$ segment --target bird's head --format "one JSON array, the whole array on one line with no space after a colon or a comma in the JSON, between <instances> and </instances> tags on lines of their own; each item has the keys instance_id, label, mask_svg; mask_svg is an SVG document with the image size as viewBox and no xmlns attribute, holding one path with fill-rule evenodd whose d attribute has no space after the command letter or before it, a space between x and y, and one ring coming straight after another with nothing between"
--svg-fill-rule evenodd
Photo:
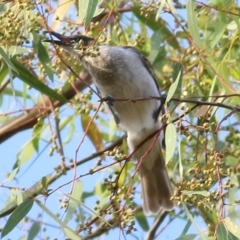
<instances>
[{"instance_id":1,"label":"bird's head","mask_svg":"<svg viewBox=\"0 0 240 240\"><path fill-rule=\"evenodd\" d=\"M79 58L81 58L86 54L84 54L86 49L92 45L94 41L94 38L81 35L65 36L61 34L52 31L48 32L46 32L53 36L57 38L57 40L51 39L44 40L44 42L48 42L53 43L61 47L71 54L71 55L75 56Z\"/></svg>"}]
</instances>

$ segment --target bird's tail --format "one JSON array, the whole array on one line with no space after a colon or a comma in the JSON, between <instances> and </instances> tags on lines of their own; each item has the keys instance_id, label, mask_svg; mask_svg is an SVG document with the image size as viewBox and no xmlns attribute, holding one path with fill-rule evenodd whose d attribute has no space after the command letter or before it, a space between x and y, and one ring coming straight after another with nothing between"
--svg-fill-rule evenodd
<instances>
[{"instance_id":1,"label":"bird's tail","mask_svg":"<svg viewBox=\"0 0 240 240\"><path fill-rule=\"evenodd\" d=\"M170 200L170 199L173 194L173 192L169 177L165 166L165 162L162 154L160 136L154 144L154 137L153 137L140 146L136 151L133 156L134 158L138 160L139 166L139 171L141 179L142 190L143 202L143 210L146 215L150 215L159 213L160 209L162 208L168 211L173 209L174 205L174 201Z\"/></svg>"}]
</instances>

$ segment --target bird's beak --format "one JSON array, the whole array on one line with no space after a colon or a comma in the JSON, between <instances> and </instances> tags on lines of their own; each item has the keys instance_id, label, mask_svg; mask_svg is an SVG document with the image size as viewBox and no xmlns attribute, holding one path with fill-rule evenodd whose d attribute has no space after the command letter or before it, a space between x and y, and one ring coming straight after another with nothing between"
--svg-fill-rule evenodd
<instances>
[{"instance_id":1,"label":"bird's beak","mask_svg":"<svg viewBox=\"0 0 240 240\"><path fill-rule=\"evenodd\" d=\"M83 47L88 47L94 40L94 38L88 37L83 35L65 36L61 34L51 31L49 32L45 32L48 33L51 35L51 39L47 40L44 40L44 42L50 42L63 47L72 47L72 49L75 45L80 43L81 40ZM52 39L52 35L53 36L59 39L57 40Z\"/></svg>"}]
</instances>

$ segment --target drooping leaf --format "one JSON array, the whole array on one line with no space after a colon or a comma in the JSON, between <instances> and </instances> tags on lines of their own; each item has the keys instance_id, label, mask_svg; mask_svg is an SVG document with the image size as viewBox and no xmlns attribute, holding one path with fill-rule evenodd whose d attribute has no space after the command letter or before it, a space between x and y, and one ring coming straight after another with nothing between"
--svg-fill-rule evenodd
<instances>
[{"instance_id":1,"label":"drooping leaf","mask_svg":"<svg viewBox=\"0 0 240 240\"><path fill-rule=\"evenodd\" d=\"M14 169L10 174L6 180L4 180L4 183L12 181L15 177L18 172L19 168L18 167Z\"/></svg>"},{"instance_id":2,"label":"drooping leaf","mask_svg":"<svg viewBox=\"0 0 240 240\"><path fill-rule=\"evenodd\" d=\"M66 217L65 215L64 223L66 223L66 224L71 220L74 213L75 212L78 205L79 204L71 199L70 200L68 204L67 211ZM75 181L74 184L71 196L76 199L81 200L82 195L83 191L83 185L81 181Z\"/></svg>"},{"instance_id":3,"label":"drooping leaf","mask_svg":"<svg viewBox=\"0 0 240 240\"><path fill-rule=\"evenodd\" d=\"M98 0L81 0L83 1L78 1L79 13L79 17L81 20L85 19L84 24L86 29L88 27L94 15L97 8Z\"/></svg>"},{"instance_id":4,"label":"drooping leaf","mask_svg":"<svg viewBox=\"0 0 240 240\"><path fill-rule=\"evenodd\" d=\"M226 227L224 223L225 222L221 222L218 224L217 233L217 239L220 240L239 240L239 236L237 236L237 237L230 232L229 231Z\"/></svg>"},{"instance_id":5,"label":"drooping leaf","mask_svg":"<svg viewBox=\"0 0 240 240\"><path fill-rule=\"evenodd\" d=\"M66 239L73 239L79 240L83 239L74 232L68 228L63 228L63 230L65 234L68 238Z\"/></svg>"},{"instance_id":6,"label":"drooping leaf","mask_svg":"<svg viewBox=\"0 0 240 240\"><path fill-rule=\"evenodd\" d=\"M25 191L22 194L22 202L26 201L30 198L31 198L36 194L43 191L43 187L41 182L37 182ZM12 210L17 208L17 201L15 198L11 201L5 206L1 209L0 210L0 217L3 217L9 214ZM48 181L52 178L52 174L50 174L46 176Z\"/></svg>"},{"instance_id":7,"label":"drooping leaf","mask_svg":"<svg viewBox=\"0 0 240 240\"><path fill-rule=\"evenodd\" d=\"M196 45L201 49L203 48L203 44L200 38L199 31L197 15L195 11L196 7L196 5L195 1L191 0L189 0L187 4L187 10L188 28L190 33Z\"/></svg>"},{"instance_id":8,"label":"drooping leaf","mask_svg":"<svg viewBox=\"0 0 240 240\"><path fill-rule=\"evenodd\" d=\"M111 226L105 219L94 211L81 201L75 198L69 194L65 194L67 197L74 201L79 205L83 206L85 208L94 215L98 217L100 219L105 223L110 226Z\"/></svg>"},{"instance_id":9,"label":"drooping leaf","mask_svg":"<svg viewBox=\"0 0 240 240\"><path fill-rule=\"evenodd\" d=\"M32 240L36 239L36 237L39 232L41 228L40 223L38 222L34 222L31 227L28 233L28 235L27 240Z\"/></svg>"},{"instance_id":10,"label":"drooping leaf","mask_svg":"<svg viewBox=\"0 0 240 240\"><path fill-rule=\"evenodd\" d=\"M174 124L171 123L167 126L165 134L166 151L166 165L172 157L173 157L176 146L177 137L176 132L176 130Z\"/></svg>"},{"instance_id":11,"label":"drooping leaf","mask_svg":"<svg viewBox=\"0 0 240 240\"><path fill-rule=\"evenodd\" d=\"M160 45L161 42L163 42L163 36L161 31L159 30L154 32L151 38L151 49L149 57L150 62L154 63L155 60L159 53Z\"/></svg>"},{"instance_id":12,"label":"drooping leaf","mask_svg":"<svg viewBox=\"0 0 240 240\"><path fill-rule=\"evenodd\" d=\"M13 70L17 72L17 69L14 65L11 60L2 48L0 46L0 53L1 57L8 66L9 67Z\"/></svg>"},{"instance_id":13,"label":"drooping leaf","mask_svg":"<svg viewBox=\"0 0 240 240\"><path fill-rule=\"evenodd\" d=\"M64 230L65 234L69 234L71 237L71 239L77 240L81 240L80 236L79 236L70 228L62 221L59 219L57 215L52 212L52 211L39 201L36 201L36 202L44 211L46 213L51 217L60 225L63 230Z\"/></svg>"},{"instance_id":14,"label":"drooping leaf","mask_svg":"<svg viewBox=\"0 0 240 240\"><path fill-rule=\"evenodd\" d=\"M24 66L15 59L13 57L11 60L16 70L15 73L20 79L30 86L34 88L43 94L44 94L56 100L58 100L62 102L66 102L67 101L64 97L60 95L55 91L53 90L43 83L34 75Z\"/></svg>"},{"instance_id":15,"label":"drooping leaf","mask_svg":"<svg viewBox=\"0 0 240 240\"><path fill-rule=\"evenodd\" d=\"M7 221L2 231L1 236L2 238L12 231L17 225L28 213L31 209L33 205L34 201L32 200L25 200L27 201L23 201L13 212Z\"/></svg>"},{"instance_id":16,"label":"drooping leaf","mask_svg":"<svg viewBox=\"0 0 240 240\"><path fill-rule=\"evenodd\" d=\"M183 194L186 195L201 195L205 197L206 197L210 196L210 192L206 191L183 191Z\"/></svg>"},{"instance_id":17,"label":"drooping leaf","mask_svg":"<svg viewBox=\"0 0 240 240\"><path fill-rule=\"evenodd\" d=\"M37 49L38 47L38 55L39 59L43 66L45 70L48 77L52 80L53 80L53 71L50 65L49 66L50 60L48 53L40 40L38 40Z\"/></svg>"},{"instance_id":18,"label":"drooping leaf","mask_svg":"<svg viewBox=\"0 0 240 240\"><path fill-rule=\"evenodd\" d=\"M101 134L97 126L94 121L91 120L93 119L86 114L82 114L81 117L81 121L83 130L84 130L91 141L96 149L98 151L102 150L104 147Z\"/></svg>"},{"instance_id":19,"label":"drooping leaf","mask_svg":"<svg viewBox=\"0 0 240 240\"><path fill-rule=\"evenodd\" d=\"M145 215L141 214L136 214L136 216L135 216L137 221L141 227L144 231L148 231L149 229L149 225Z\"/></svg>"},{"instance_id":20,"label":"drooping leaf","mask_svg":"<svg viewBox=\"0 0 240 240\"><path fill-rule=\"evenodd\" d=\"M186 234L188 235L181 236L175 239L176 240L192 240L196 239L197 235L195 234Z\"/></svg>"},{"instance_id":21,"label":"drooping leaf","mask_svg":"<svg viewBox=\"0 0 240 240\"><path fill-rule=\"evenodd\" d=\"M24 145L18 153L17 156L17 160L14 166L14 167L18 167L30 160L30 159L36 151L36 150L33 144L32 139L30 140L25 144Z\"/></svg>"},{"instance_id":22,"label":"drooping leaf","mask_svg":"<svg viewBox=\"0 0 240 240\"><path fill-rule=\"evenodd\" d=\"M230 232L235 236L238 238L240 237L240 226L232 222L230 218L228 217L226 217L223 221L223 223L226 229Z\"/></svg>"},{"instance_id":23,"label":"drooping leaf","mask_svg":"<svg viewBox=\"0 0 240 240\"><path fill-rule=\"evenodd\" d=\"M181 92L180 88L181 90L182 75L182 71L179 64L175 67L179 70L175 79L175 74L173 74L173 76L175 80L170 87L167 95L166 102L168 103L176 92L180 93Z\"/></svg>"}]
</instances>

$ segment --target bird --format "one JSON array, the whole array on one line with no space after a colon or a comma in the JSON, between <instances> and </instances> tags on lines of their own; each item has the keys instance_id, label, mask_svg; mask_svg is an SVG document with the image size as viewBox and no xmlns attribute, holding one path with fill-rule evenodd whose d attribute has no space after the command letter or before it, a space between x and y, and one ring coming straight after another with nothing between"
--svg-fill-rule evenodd
<instances>
[{"instance_id":1,"label":"bird","mask_svg":"<svg viewBox=\"0 0 240 240\"><path fill-rule=\"evenodd\" d=\"M107 106L110 112L113 116L117 125L127 133L127 141L128 147L133 159L137 161L137 165L141 183L143 202L143 211L146 216L157 214L163 209L170 212L174 207L174 202L171 198L173 194L173 189L166 169L165 162L162 151L164 134L161 130L162 125L159 120L159 116L164 113L164 104L161 97L161 92L154 73L150 63L139 50L131 46L122 46L100 45L94 48L96 41L94 38L83 35L66 36L55 32L49 32L52 38L44 41L55 44L61 47L71 55L75 57L83 65L93 78L93 82L96 86L102 98L106 100ZM117 101L117 99L125 99L130 101ZM53 40L52 36L58 39ZM139 101L136 99L144 99Z\"/></svg>"}]
</instances>

